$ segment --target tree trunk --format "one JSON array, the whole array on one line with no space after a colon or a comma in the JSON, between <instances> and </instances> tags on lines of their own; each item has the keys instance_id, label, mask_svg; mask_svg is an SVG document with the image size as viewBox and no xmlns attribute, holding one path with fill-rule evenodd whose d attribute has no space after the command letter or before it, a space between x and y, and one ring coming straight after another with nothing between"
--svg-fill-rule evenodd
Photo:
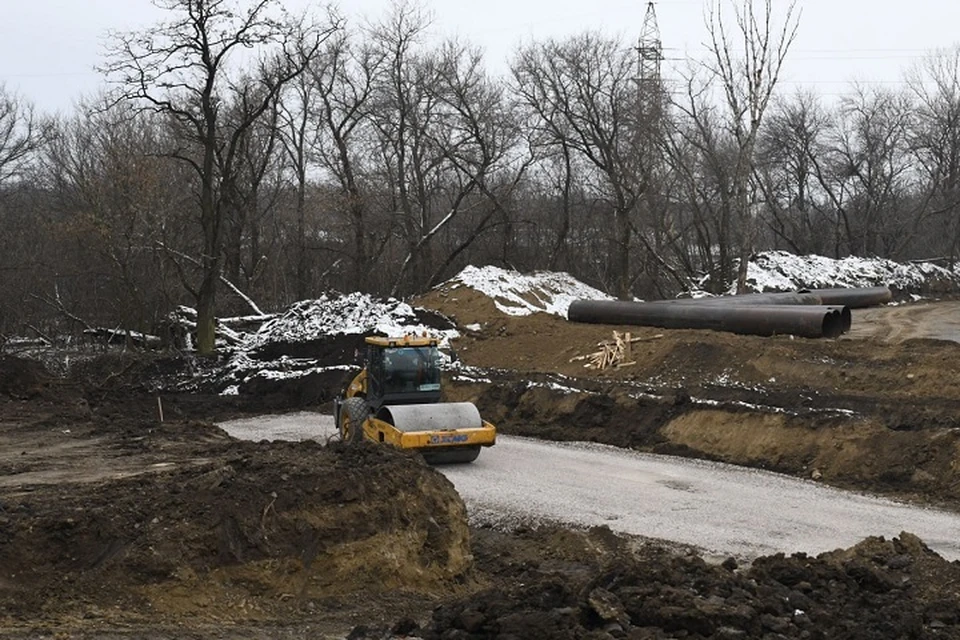
<instances>
[{"instance_id":1,"label":"tree trunk","mask_svg":"<svg viewBox=\"0 0 960 640\"><path fill-rule=\"evenodd\" d=\"M628 211L618 208L615 213L615 222L617 233L616 253L614 263L617 276L616 292L619 299L624 300L631 300L630 248L631 231L628 215Z\"/></svg>"},{"instance_id":2,"label":"tree trunk","mask_svg":"<svg viewBox=\"0 0 960 640\"><path fill-rule=\"evenodd\" d=\"M719 280L718 285L714 285L712 293L720 293L725 291L733 281L732 264L730 245L731 240L730 221L731 217L729 199L726 195L721 195L721 210L718 243ZM712 253L712 247L707 247L708 253Z\"/></svg>"},{"instance_id":3,"label":"tree trunk","mask_svg":"<svg viewBox=\"0 0 960 640\"><path fill-rule=\"evenodd\" d=\"M259 190L259 186L254 186L250 197L247 218L250 222L249 227L249 262L245 272L244 285L250 293L261 264L261 224ZM234 284L239 284L235 280Z\"/></svg>"},{"instance_id":4,"label":"tree trunk","mask_svg":"<svg viewBox=\"0 0 960 640\"><path fill-rule=\"evenodd\" d=\"M206 264L207 260L204 260L204 277L199 292L197 306L197 351L199 355L206 356L215 354L216 318L216 289L218 277L219 260L213 260L211 265Z\"/></svg>"},{"instance_id":5,"label":"tree trunk","mask_svg":"<svg viewBox=\"0 0 960 640\"><path fill-rule=\"evenodd\" d=\"M567 263L560 260L566 256L567 241L571 225L571 203L572 173L570 149L567 145L563 143L562 150L564 161L564 172L562 188L561 209L561 227L551 254L550 265L550 270L556 270L558 265Z\"/></svg>"},{"instance_id":6,"label":"tree trunk","mask_svg":"<svg viewBox=\"0 0 960 640\"><path fill-rule=\"evenodd\" d=\"M230 201L223 204L230 208L230 213L226 218L227 228L224 249L224 269L227 279L239 286L241 285L242 259L242 249L244 229L246 225L246 216L243 210L243 206Z\"/></svg>"},{"instance_id":7,"label":"tree trunk","mask_svg":"<svg viewBox=\"0 0 960 640\"><path fill-rule=\"evenodd\" d=\"M208 98L204 102L205 109L208 113L207 120L210 124L206 134L200 197L201 211L201 226L203 234L202 281L197 297L197 353L202 356L212 355L215 351L215 336L216 290L220 273L221 229L222 216L215 199L214 167L215 159L215 115Z\"/></svg>"},{"instance_id":8,"label":"tree trunk","mask_svg":"<svg viewBox=\"0 0 960 640\"><path fill-rule=\"evenodd\" d=\"M350 212L353 223L354 231L354 275L356 287L360 290L366 290L369 267L366 246L366 230L365 226L364 205L361 197L356 189L351 189L348 195L350 202Z\"/></svg>"},{"instance_id":9,"label":"tree trunk","mask_svg":"<svg viewBox=\"0 0 960 640\"><path fill-rule=\"evenodd\" d=\"M738 176L736 203L739 229L737 234L739 238L738 247L738 264L736 286L736 294L742 294L747 293L747 280L749 259L752 254L753 234L753 225L747 193L746 176Z\"/></svg>"},{"instance_id":10,"label":"tree trunk","mask_svg":"<svg viewBox=\"0 0 960 640\"><path fill-rule=\"evenodd\" d=\"M307 256L305 215L306 183L305 171L301 162L297 169L297 187L296 204L297 238L296 294L297 300L304 300L307 296Z\"/></svg>"}]
</instances>

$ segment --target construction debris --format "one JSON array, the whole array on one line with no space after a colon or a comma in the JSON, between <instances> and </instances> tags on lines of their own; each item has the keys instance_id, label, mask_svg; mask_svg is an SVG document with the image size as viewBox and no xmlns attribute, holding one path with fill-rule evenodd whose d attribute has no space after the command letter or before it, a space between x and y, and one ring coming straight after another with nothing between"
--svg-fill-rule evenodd
<instances>
[{"instance_id":1,"label":"construction debris","mask_svg":"<svg viewBox=\"0 0 960 640\"><path fill-rule=\"evenodd\" d=\"M590 354L572 357L570 362L589 360L584 366L587 368L604 370L610 368L622 368L636 364L636 360L632 356L632 347L634 343L662 338L664 334L658 334L651 337L633 337L630 332L622 333L613 330L613 338L609 341L602 341L597 344L600 350Z\"/></svg>"}]
</instances>

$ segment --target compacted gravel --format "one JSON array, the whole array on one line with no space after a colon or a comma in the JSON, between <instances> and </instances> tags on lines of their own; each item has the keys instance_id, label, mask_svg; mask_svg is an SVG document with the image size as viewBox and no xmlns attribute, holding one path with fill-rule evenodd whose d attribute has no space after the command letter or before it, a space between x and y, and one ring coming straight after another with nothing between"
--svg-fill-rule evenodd
<instances>
[{"instance_id":1,"label":"compacted gravel","mask_svg":"<svg viewBox=\"0 0 960 640\"><path fill-rule=\"evenodd\" d=\"M497 446L484 450L474 464L439 467L462 495L474 523L504 524L546 521L585 526L606 525L615 531L696 546L709 554L750 558L778 552L804 552L813 554L849 546L869 536L897 536L902 530L911 532L948 560L960 559L960 515L830 488L779 474L718 463L641 453L592 443L558 443L500 435ZM325 440L337 434L332 416L303 412L294 414L240 420L219 424L233 437L252 440Z\"/></svg>"}]
</instances>

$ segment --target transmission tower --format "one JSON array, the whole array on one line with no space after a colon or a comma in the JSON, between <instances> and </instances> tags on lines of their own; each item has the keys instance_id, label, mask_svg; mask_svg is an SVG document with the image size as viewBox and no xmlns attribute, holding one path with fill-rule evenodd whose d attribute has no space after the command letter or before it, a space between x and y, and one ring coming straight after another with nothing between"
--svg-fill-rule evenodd
<instances>
[{"instance_id":1,"label":"transmission tower","mask_svg":"<svg viewBox=\"0 0 960 640\"><path fill-rule=\"evenodd\" d=\"M640 107L644 118L648 121L655 119L660 112L662 89L662 80L660 74L660 64L663 60L663 45L660 41L660 28L657 24L657 12L653 2L647 2L647 12L643 19L643 30L637 43L637 86L640 96Z\"/></svg>"},{"instance_id":2,"label":"transmission tower","mask_svg":"<svg viewBox=\"0 0 960 640\"><path fill-rule=\"evenodd\" d=\"M642 31L637 44L638 60L636 84L637 94L637 114L636 141L639 153L640 169L644 185L644 194L648 194L648 189L661 164L660 146L665 108L665 95L661 73L661 64L663 60L663 50L654 1L648 1ZM657 207L655 198L643 197L639 203L641 218L651 224L654 255L660 254L669 229L669 223L661 207Z\"/></svg>"},{"instance_id":3,"label":"transmission tower","mask_svg":"<svg viewBox=\"0 0 960 640\"><path fill-rule=\"evenodd\" d=\"M663 59L663 52L654 1L648 2L642 30L638 43L638 69L639 73L638 84L642 87L649 84L661 85L661 63Z\"/></svg>"}]
</instances>

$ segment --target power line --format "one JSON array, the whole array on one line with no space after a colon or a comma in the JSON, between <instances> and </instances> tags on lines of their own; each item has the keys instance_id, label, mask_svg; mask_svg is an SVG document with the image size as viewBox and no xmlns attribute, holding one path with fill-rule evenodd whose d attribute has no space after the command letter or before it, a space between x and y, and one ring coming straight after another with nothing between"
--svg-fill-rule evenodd
<instances>
[{"instance_id":1,"label":"power line","mask_svg":"<svg viewBox=\"0 0 960 640\"><path fill-rule=\"evenodd\" d=\"M86 72L49 72L27 73L4 73L0 72L0 78L42 78L65 77L78 77L82 76L86 77L100 75L97 71L88 71Z\"/></svg>"},{"instance_id":2,"label":"power line","mask_svg":"<svg viewBox=\"0 0 960 640\"><path fill-rule=\"evenodd\" d=\"M929 48L851 48L791 48L789 52L812 53L845 53L856 52L899 53L913 52L918 53L928 53L938 51L937 47ZM682 51L686 49L681 47L662 47L666 51ZM950 50L953 48L949 47L946 49ZM738 51L736 48L732 51Z\"/></svg>"}]
</instances>

